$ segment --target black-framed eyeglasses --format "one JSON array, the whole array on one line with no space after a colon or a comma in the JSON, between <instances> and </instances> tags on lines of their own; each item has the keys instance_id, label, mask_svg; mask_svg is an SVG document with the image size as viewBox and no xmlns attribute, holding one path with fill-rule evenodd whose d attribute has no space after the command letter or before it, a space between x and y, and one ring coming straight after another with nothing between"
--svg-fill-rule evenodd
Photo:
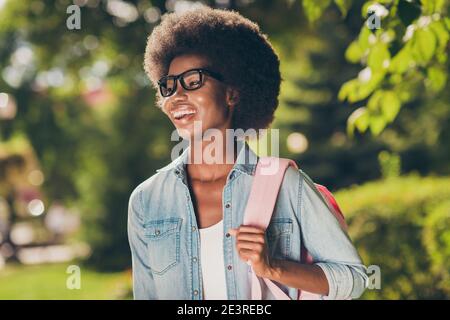
<instances>
[{"instance_id":1,"label":"black-framed eyeglasses","mask_svg":"<svg viewBox=\"0 0 450 320\"><path fill-rule=\"evenodd\" d=\"M177 88L177 81L179 78L181 86L186 90L196 90L203 86L204 82L204 76L205 74L214 78L219 81L223 81L223 77L218 73L209 70L204 68L196 68L194 69L190 69L181 73L177 75L168 75L161 78L158 82L160 92L163 97L168 97L172 95L176 92Z\"/></svg>"}]
</instances>

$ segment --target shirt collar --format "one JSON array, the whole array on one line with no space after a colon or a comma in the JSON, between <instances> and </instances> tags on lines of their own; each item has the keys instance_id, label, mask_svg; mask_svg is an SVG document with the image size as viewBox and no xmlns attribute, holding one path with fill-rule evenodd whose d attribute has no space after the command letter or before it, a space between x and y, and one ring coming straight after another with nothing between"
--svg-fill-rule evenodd
<instances>
[{"instance_id":1,"label":"shirt collar","mask_svg":"<svg viewBox=\"0 0 450 320\"><path fill-rule=\"evenodd\" d=\"M259 157L255 154L246 141L237 140L237 150L238 154L234 165L231 171L238 171L250 175L254 175ZM177 175L184 176L186 169L186 165L188 162L189 154L191 146L189 144L182 154L169 164L162 168L156 170L156 172L165 171L173 171Z\"/></svg>"}]
</instances>

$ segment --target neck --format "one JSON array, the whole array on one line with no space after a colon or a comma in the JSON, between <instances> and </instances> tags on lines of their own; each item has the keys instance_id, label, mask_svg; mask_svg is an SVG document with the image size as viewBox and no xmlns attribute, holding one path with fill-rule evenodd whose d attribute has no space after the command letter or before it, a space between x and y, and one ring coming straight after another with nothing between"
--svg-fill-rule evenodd
<instances>
[{"instance_id":1,"label":"neck","mask_svg":"<svg viewBox=\"0 0 450 320\"><path fill-rule=\"evenodd\" d=\"M237 157L237 140L232 136L230 139L222 139L223 143L216 142L219 139L209 140L202 139L196 140L190 140L194 142L190 144L190 160L187 165L187 170L189 175L192 180L199 180L203 182L212 182L226 178L228 174L234 165Z\"/></svg>"}]
</instances>

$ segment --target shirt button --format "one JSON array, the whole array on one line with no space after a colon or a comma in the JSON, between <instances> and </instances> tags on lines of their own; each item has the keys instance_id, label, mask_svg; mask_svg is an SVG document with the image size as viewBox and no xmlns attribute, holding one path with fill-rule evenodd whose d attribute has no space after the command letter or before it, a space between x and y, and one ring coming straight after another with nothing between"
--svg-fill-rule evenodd
<instances>
[{"instance_id":1,"label":"shirt button","mask_svg":"<svg viewBox=\"0 0 450 320\"><path fill-rule=\"evenodd\" d=\"M160 230L156 230L155 233L157 235L161 234L160 233Z\"/></svg>"},{"instance_id":2,"label":"shirt button","mask_svg":"<svg viewBox=\"0 0 450 320\"><path fill-rule=\"evenodd\" d=\"M226 236L227 238L230 237L230 233L226 233Z\"/></svg>"},{"instance_id":3,"label":"shirt button","mask_svg":"<svg viewBox=\"0 0 450 320\"><path fill-rule=\"evenodd\" d=\"M224 206L227 208L230 208L231 205L228 203Z\"/></svg>"},{"instance_id":4,"label":"shirt button","mask_svg":"<svg viewBox=\"0 0 450 320\"><path fill-rule=\"evenodd\" d=\"M197 258L195 257L192 259L194 263L197 262Z\"/></svg>"},{"instance_id":5,"label":"shirt button","mask_svg":"<svg viewBox=\"0 0 450 320\"><path fill-rule=\"evenodd\" d=\"M230 265L228 265L227 269L230 270L232 270L232 266Z\"/></svg>"},{"instance_id":6,"label":"shirt button","mask_svg":"<svg viewBox=\"0 0 450 320\"><path fill-rule=\"evenodd\" d=\"M177 175L181 173L179 172L181 171L177 170L175 172Z\"/></svg>"},{"instance_id":7,"label":"shirt button","mask_svg":"<svg viewBox=\"0 0 450 320\"><path fill-rule=\"evenodd\" d=\"M194 232L196 231L196 227L194 226L193 225L191 229L193 233Z\"/></svg>"},{"instance_id":8,"label":"shirt button","mask_svg":"<svg viewBox=\"0 0 450 320\"><path fill-rule=\"evenodd\" d=\"M198 295L198 290L194 290L193 293L195 296Z\"/></svg>"}]
</instances>

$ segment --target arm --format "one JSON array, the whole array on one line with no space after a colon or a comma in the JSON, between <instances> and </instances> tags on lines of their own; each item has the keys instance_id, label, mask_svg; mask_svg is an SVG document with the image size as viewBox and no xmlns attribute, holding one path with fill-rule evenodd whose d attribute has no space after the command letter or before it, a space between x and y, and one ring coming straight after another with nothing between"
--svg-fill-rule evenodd
<instances>
[{"instance_id":1,"label":"arm","mask_svg":"<svg viewBox=\"0 0 450 320\"><path fill-rule=\"evenodd\" d=\"M329 284L326 275L320 267L316 265L301 264L293 261L285 260L273 260L270 267L267 271L264 277L271 280L276 281L290 287L326 296L329 294Z\"/></svg>"},{"instance_id":2,"label":"arm","mask_svg":"<svg viewBox=\"0 0 450 320\"><path fill-rule=\"evenodd\" d=\"M231 229L230 233L237 238L237 249L242 260L251 262L253 269L258 276L270 279L291 287L322 295L329 299L359 298L366 286L367 278L364 266L350 239L344 230L342 230L337 220L317 193L310 185L312 183L307 176L300 175L299 184L299 200L296 212L296 216L303 236L304 245L316 263L312 265L284 260L269 260L263 230L248 226L242 226L237 229Z\"/></svg>"},{"instance_id":3,"label":"arm","mask_svg":"<svg viewBox=\"0 0 450 320\"><path fill-rule=\"evenodd\" d=\"M348 235L341 227L339 223L314 187L312 187L313 183L307 175L300 171L299 192L299 201L297 213L305 247L308 251L316 263L314 265L320 267L325 275L329 286L329 291L326 298L331 299L337 299L358 298L364 292L368 278L365 271L366 269L361 260L351 240Z\"/></svg>"},{"instance_id":4,"label":"arm","mask_svg":"<svg viewBox=\"0 0 450 320\"><path fill-rule=\"evenodd\" d=\"M139 300L150 300L157 299L156 291L152 273L148 265L147 246L143 234L143 220L141 214L141 205L140 192L137 188L130 196L128 212L128 236L132 257L133 290L134 299Z\"/></svg>"},{"instance_id":5,"label":"arm","mask_svg":"<svg viewBox=\"0 0 450 320\"><path fill-rule=\"evenodd\" d=\"M329 290L327 278L321 268L315 265L302 264L286 260L270 260L266 244L265 234L264 230L250 226L241 226L237 229L230 229L230 234L236 237L237 241L236 245L241 259L245 261L250 261L254 271L257 276L276 281L290 287L324 295L327 295Z\"/></svg>"}]
</instances>

